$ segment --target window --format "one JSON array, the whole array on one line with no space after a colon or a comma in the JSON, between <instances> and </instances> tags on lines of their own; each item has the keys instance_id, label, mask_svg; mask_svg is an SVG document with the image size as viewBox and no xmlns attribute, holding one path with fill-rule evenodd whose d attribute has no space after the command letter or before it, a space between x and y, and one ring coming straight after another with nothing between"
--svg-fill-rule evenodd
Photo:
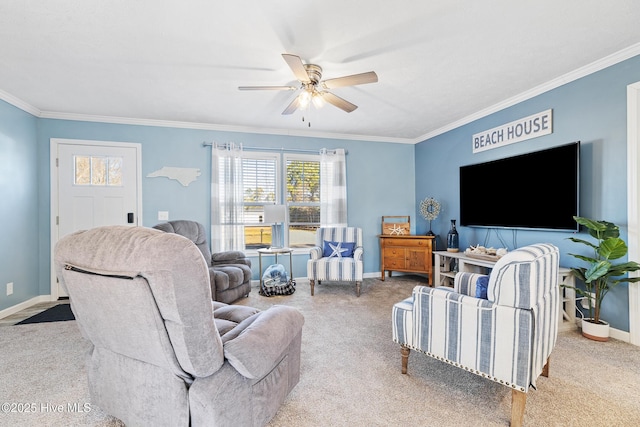
<instances>
[{"instance_id":1,"label":"window","mask_svg":"<svg viewBox=\"0 0 640 427\"><path fill-rule=\"evenodd\" d=\"M244 223L245 249L257 249L271 246L272 240L272 225L265 225L263 221L264 215L264 205L277 203L279 194L278 183L279 155L270 155L262 153L244 153L242 161L243 181Z\"/></svg>"},{"instance_id":2,"label":"window","mask_svg":"<svg viewBox=\"0 0 640 427\"><path fill-rule=\"evenodd\" d=\"M272 224L264 224L264 206L268 204L287 204L289 224L284 224L284 244L289 247L296 248L310 247L315 245L315 232L320 224L320 167L319 156L313 155L274 154L254 152L245 152L242 159L244 216L244 233L245 249L257 249L272 246ZM285 166L281 172L281 162Z\"/></svg>"},{"instance_id":3,"label":"window","mask_svg":"<svg viewBox=\"0 0 640 427\"><path fill-rule=\"evenodd\" d=\"M293 248L310 247L315 246L315 238L316 230L320 224L320 166L319 157L314 155L285 155L286 169L285 173L286 195L286 202L288 209L288 222L287 226L288 246Z\"/></svg>"},{"instance_id":4,"label":"window","mask_svg":"<svg viewBox=\"0 0 640 427\"><path fill-rule=\"evenodd\" d=\"M283 236L282 244L289 247L302 249L315 246L316 232L321 223L340 225L346 223L346 189L344 169L344 149L337 149L330 152L323 150L316 154L270 153L255 151L247 152L235 157L236 171L243 172L241 177L239 172L236 178L224 176L222 171L218 181L212 183L219 192L212 196L212 206L220 206L220 212L227 212L229 206L236 206L239 212L226 214L230 219L217 222L219 218L213 218L218 213L212 209L212 225L220 224L220 230L212 231L212 246L216 243L215 236L220 235L220 247L235 248L242 250L254 250L278 244L272 237L272 233ZM287 210L287 223L281 224L265 223L265 205L285 205ZM242 211L237 201L224 195L232 190L236 191L237 196L236 200L242 199ZM224 157L216 157L214 152L214 160L222 162ZM240 187L233 182L242 182ZM221 163L221 171L225 170Z\"/></svg>"}]
</instances>

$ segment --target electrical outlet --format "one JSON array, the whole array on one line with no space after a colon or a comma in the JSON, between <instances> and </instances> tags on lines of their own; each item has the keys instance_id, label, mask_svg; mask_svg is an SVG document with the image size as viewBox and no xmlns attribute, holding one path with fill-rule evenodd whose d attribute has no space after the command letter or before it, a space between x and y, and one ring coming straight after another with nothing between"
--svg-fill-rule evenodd
<instances>
[{"instance_id":1,"label":"electrical outlet","mask_svg":"<svg viewBox=\"0 0 640 427\"><path fill-rule=\"evenodd\" d=\"M13 294L13 282L11 282L6 284L6 295L8 296Z\"/></svg>"},{"instance_id":2,"label":"electrical outlet","mask_svg":"<svg viewBox=\"0 0 640 427\"><path fill-rule=\"evenodd\" d=\"M169 220L169 212L167 211L158 211L158 220Z\"/></svg>"}]
</instances>

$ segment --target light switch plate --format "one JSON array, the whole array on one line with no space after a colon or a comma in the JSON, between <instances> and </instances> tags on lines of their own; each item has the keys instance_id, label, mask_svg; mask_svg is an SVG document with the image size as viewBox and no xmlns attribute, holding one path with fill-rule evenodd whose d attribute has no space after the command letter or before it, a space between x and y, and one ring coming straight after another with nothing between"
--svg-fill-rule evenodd
<instances>
[{"instance_id":1,"label":"light switch plate","mask_svg":"<svg viewBox=\"0 0 640 427\"><path fill-rule=\"evenodd\" d=\"M169 220L169 212L167 211L158 211L158 220Z\"/></svg>"}]
</instances>

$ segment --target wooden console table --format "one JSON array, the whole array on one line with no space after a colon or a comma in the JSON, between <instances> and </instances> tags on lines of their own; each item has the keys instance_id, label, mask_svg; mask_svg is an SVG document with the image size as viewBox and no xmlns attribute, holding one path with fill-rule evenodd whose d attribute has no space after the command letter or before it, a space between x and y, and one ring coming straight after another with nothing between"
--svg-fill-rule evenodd
<instances>
[{"instance_id":1,"label":"wooden console table","mask_svg":"<svg viewBox=\"0 0 640 427\"><path fill-rule=\"evenodd\" d=\"M435 251L434 282L435 286L448 286L452 287L455 275L458 271L488 274L495 264L495 261L491 260L475 258L468 256L463 252ZM562 300L559 316L559 330L573 329L576 325L576 295L575 290L562 286L563 285L572 287L575 286L575 280L569 268L559 267L558 282L560 286L560 296Z\"/></svg>"},{"instance_id":2,"label":"wooden console table","mask_svg":"<svg viewBox=\"0 0 640 427\"><path fill-rule=\"evenodd\" d=\"M432 255L432 248L434 236L402 235L379 235L380 245L381 267L381 280L385 281L385 272L389 270L389 278L393 271L420 273L428 274L429 284L433 286Z\"/></svg>"}]
</instances>

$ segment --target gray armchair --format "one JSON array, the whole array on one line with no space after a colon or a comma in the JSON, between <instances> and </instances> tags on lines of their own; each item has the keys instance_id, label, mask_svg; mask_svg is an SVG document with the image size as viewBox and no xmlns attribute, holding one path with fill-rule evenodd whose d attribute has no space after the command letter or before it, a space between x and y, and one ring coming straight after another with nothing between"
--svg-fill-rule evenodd
<instances>
[{"instance_id":1,"label":"gray armchair","mask_svg":"<svg viewBox=\"0 0 640 427\"><path fill-rule=\"evenodd\" d=\"M191 241L178 235L141 227L109 226L75 233L64 237L56 244L54 261L58 279L69 295L71 306L82 334L92 345L86 359L91 403L131 426L263 426L273 417L288 394L299 381L301 334L304 318L295 308L275 306L263 311L244 306L228 305L210 300L208 270L201 254Z\"/></svg>"},{"instance_id":2,"label":"gray armchair","mask_svg":"<svg viewBox=\"0 0 640 427\"><path fill-rule=\"evenodd\" d=\"M242 251L228 251L211 254L204 226L198 222L187 220L176 220L155 225L153 228L167 232L179 234L191 240L200 250L208 264L210 277L212 300L229 304L249 294L251 290L251 261Z\"/></svg>"}]
</instances>

